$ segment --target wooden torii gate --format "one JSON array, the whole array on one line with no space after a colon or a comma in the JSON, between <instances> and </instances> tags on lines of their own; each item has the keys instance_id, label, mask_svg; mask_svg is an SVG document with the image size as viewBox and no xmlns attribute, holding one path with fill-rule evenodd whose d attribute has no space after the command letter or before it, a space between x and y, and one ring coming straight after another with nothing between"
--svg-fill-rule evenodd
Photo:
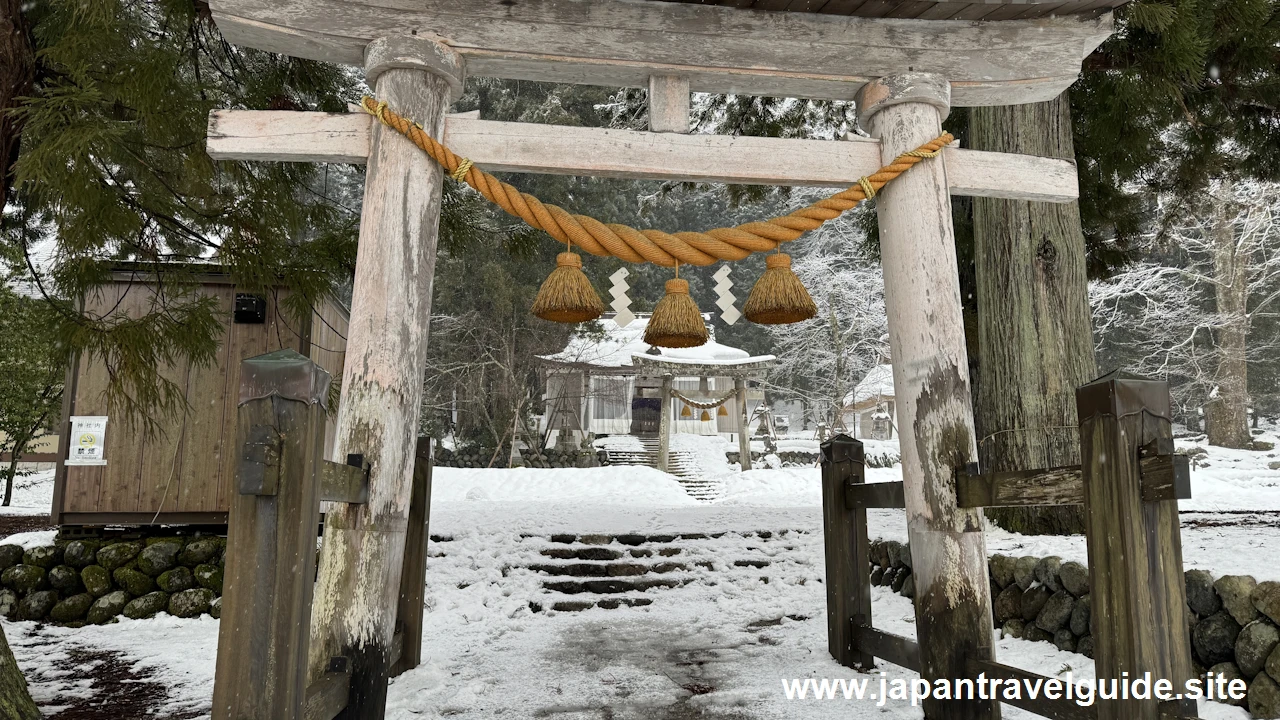
<instances>
[{"instance_id":1,"label":"wooden torii gate","mask_svg":"<svg viewBox=\"0 0 1280 720\"><path fill-rule=\"evenodd\" d=\"M229 42L290 55L362 67L377 97L486 170L780 185L847 186L902 153L936 137L951 106L1002 105L1049 100L1073 84L1085 58L1113 30L1109 9L1125 0L986 2L914 0L704 0L700 3L605 0L210 0L215 20ZM370 465L368 502L328 514L311 632L309 677L315 683L335 655L351 659L351 697L342 717L382 718L410 495L443 178L441 169L405 139L364 115L219 110L210 117L208 152L217 159L368 163L335 453L361 454ZM977 458L949 195L953 194L1066 203L1079 195L1073 162L949 148L940 159L921 164L882 190L877 201L902 450L905 503L912 549L922 673L928 679L966 676L966 659L991 650L991 609L980 511L957 506L952 471ZM466 75L649 88L651 133L496 122L445 113L461 93ZM848 142L687 135L690 91L858 101L858 121L871 138L849 136ZM929 701L924 708L930 717L991 718L999 715L993 703Z\"/></svg>"}]
</instances>

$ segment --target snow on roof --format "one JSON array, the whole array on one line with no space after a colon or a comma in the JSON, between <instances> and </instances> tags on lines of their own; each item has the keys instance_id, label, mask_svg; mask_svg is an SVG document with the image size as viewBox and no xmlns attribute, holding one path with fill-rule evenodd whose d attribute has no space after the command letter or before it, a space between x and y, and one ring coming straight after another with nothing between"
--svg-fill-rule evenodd
<instances>
[{"instance_id":1,"label":"snow on roof","mask_svg":"<svg viewBox=\"0 0 1280 720\"><path fill-rule=\"evenodd\" d=\"M643 355L670 361L707 364L734 365L746 362L773 359L772 356L751 357L747 351L716 343L713 328L709 326L711 337L705 345L689 348L657 348L644 342L643 337L649 318L649 314L637 314L636 318L626 326L620 328L613 319L602 319L599 323L603 331L602 335L577 331L571 337L565 349L555 354L540 356L544 360L567 363L582 363L600 367L629 367L633 365L632 356Z\"/></svg>"},{"instance_id":2,"label":"snow on roof","mask_svg":"<svg viewBox=\"0 0 1280 720\"><path fill-rule=\"evenodd\" d=\"M846 396L845 401L846 406L859 404L868 400L879 398L890 399L894 397L893 373L891 364L881 364L869 371L850 394Z\"/></svg>"}]
</instances>

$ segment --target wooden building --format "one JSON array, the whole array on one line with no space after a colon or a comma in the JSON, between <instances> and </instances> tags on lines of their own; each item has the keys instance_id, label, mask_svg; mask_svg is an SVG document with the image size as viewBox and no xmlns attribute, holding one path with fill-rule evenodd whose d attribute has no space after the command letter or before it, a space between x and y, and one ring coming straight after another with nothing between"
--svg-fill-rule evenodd
<instances>
[{"instance_id":1,"label":"wooden building","mask_svg":"<svg viewBox=\"0 0 1280 720\"><path fill-rule=\"evenodd\" d=\"M662 375L673 373L672 389L688 398L702 401L727 397L722 406L707 411L677 400L672 404L670 421L674 432L707 435L720 435L733 440L741 430L742 407L735 391L735 376L759 380L773 363L773 356L750 357L748 352L716 342L713 331L708 343L694 348L661 348L649 345L642 340L650 315L641 313L625 327L619 328L612 318L601 319L602 334L583 333L573 335L562 352L540 357L546 384L545 417L551 443L569 436L572 445L581 441L585 433L596 437L624 434L655 437L660 431ZM752 388L747 393L748 412L763 399L762 391ZM659 361L668 361L678 365L664 366ZM751 371L743 376L743 367Z\"/></svg>"},{"instance_id":2,"label":"wooden building","mask_svg":"<svg viewBox=\"0 0 1280 720\"><path fill-rule=\"evenodd\" d=\"M871 369L844 400L844 423L856 439L888 440L896 438L896 400L892 365L886 362Z\"/></svg>"},{"instance_id":3,"label":"wooden building","mask_svg":"<svg viewBox=\"0 0 1280 720\"><path fill-rule=\"evenodd\" d=\"M52 509L52 521L63 526L181 524L225 525L235 474L235 441L240 361L279 349L296 349L330 372L335 383L340 382L346 346L348 310L337 301L325 301L303 322L293 320L283 304L288 292L282 288L263 296L238 292L230 276L213 271L198 277L202 292L217 298L225 331L214 360L206 366L181 365L161 369L164 376L186 389L187 413L161 422L161 430L150 433L108 413L104 394L108 371L100 359L83 356L71 363L63 405L61 438L69 437L71 416L109 415L105 436L105 466L66 465L67 446L60 446ZM127 271L118 271L112 280L84 301L88 314L143 315L154 302L156 288ZM333 413L326 436L326 455L331 451L334 434Z\"/></svg>"}]
</instances>

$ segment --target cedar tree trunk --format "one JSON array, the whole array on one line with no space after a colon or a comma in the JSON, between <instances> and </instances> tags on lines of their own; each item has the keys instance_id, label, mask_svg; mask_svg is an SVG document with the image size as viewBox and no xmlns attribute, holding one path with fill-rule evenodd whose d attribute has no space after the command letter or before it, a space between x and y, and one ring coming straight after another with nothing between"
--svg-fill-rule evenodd
<instances>
[{"instance_id":1,"label":"cedar tree trunk","mask_svg":"<svg viewBox=\"0 0 1280 720\"><path fill-rule=\"evenodd\" d=\"M1074 390L1097 375L1087 294L1086 255L1077 204L1038 203L990 198L974 198L974 229L979 353L976 413L980 458L984 471L1032 469L1077 464L1080 458ZM972 108L970 118L971 142L973 149L1074 159L1069 97L1064 93L1052 101L1014 106ZM988 517L1005 529L1030 534L1060 534L1084 532L1080 506L1045 508L1003 508L988 510Z\"/></svg>"},{"instance_id":2,"label":"cedar tree trunk","mask_svg":"<svg viewBox=\"0 0 1280 720\"><path fill-rule=\"evenodd\" d=\"M0 181L0 209L8 203L13 179L13 168L18 156L21 129L19 121L8 114L17 105L18 98L30 95L35 75L35 55L31 38L21 13L22 0L0 0L0 161L3 165ZM0 720L36 720L42 716L29 695L26 683L0 628Z\"/></svg>"}]
</instances>

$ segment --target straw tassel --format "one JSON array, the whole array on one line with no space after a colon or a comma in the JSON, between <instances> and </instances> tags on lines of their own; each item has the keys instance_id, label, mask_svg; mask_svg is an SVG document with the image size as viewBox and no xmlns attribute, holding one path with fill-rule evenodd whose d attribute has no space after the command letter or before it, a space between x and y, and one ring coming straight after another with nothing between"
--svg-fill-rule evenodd
<instances>
[{"instance_id":1,"label":"straw tassel","mask_svg":"<svg viewBox=\"0 0 1280 720\"><path fill-rule=\"evenodd\" d=\"M729 415L726 407L722 403L717 409L717 416L724 417Z\"/></svg>"},{"instance_id":2,"label":"straw tassel","mask_svg":"<svg viewBox=\"0 0 1280 720\"><path fill-rule=\"evenodd\" d=\"M651 345L670 348L682 348L700 346L707 342L709 334L699 309L689 294L689 283L685 280L677 278L666 282L666 294L655 307L645 332L644 341Z\"/></svg>"},{"instance_id":3,"label":"straw tassel","mask_svg":"<svg viewBox=\"0 0 1280 720\"><path fill-rule=\"evenodd\" d=\"M691 417L692 413L688 405L683 405L680 413L681 417Z\"/></svg>"},{"instance_id":4,"label":"straw tassel","mask_svg":"<svg viewBox=\"0 0 1280 720\"><path fill-rule=\"evenodd\" d=\"M557 254L557 266L543 283L536 297L531 310L535 316L550 321L564 323L576 323L597 319L604 311L604 303L582 270L582 258L577 254L570 251Z\"/></svg>"},{"instance_id":5,"label":"straw tassel","mask_svg":"<svg viewBox=\"0 0 1280 720\"><path fill-rule=\"evenodd\" d=\"M700 417L700 421L705 422L710 421L711 417L708 411L704 409L701 413Z\"/></svg>"},{"instance_id":6,"label":"straw tassel","mask_svg":"<svg viewBox=\"0 0 1280 720\"><path fill-rule=\"evenodd\" d=\"M767 269L753 287L743 308L743 315L755 324L783 324L799 322L816 316L818 309L803 284L791 269L791 258L788 254L779 253L766 256Z\"/></svg>"}]
</instances>

